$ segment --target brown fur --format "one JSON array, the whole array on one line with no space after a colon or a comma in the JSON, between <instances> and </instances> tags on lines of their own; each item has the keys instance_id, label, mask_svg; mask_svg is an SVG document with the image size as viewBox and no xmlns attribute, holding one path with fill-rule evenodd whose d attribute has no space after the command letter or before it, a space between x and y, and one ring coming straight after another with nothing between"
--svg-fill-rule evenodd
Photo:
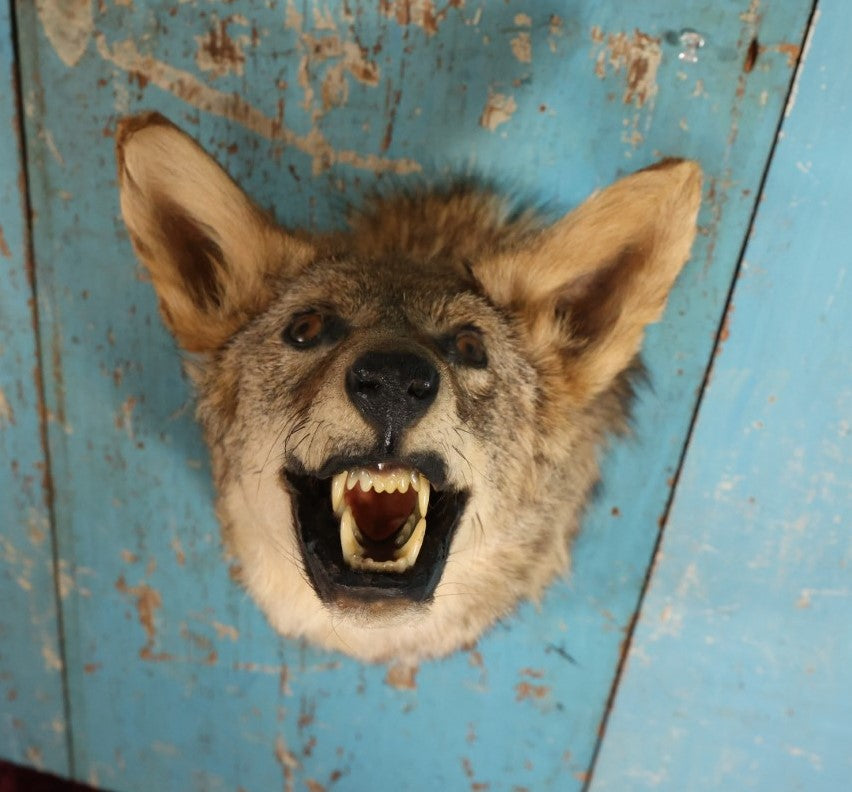
<instances>
[{"instance_id":1,"label":"brown fur","mask_svg":"<svg viewBox=\"0 0 852 792\"><path fill-rule=\"evenodd\" d=\"M692 162L669 160L618 181L548 228L532 214L513 217L496 195L469 188L376 200L355 218L350 232L321 237L296 236L275 225L194 141L157 114L124 120L116 137L122 211L137 253L150 271L166 323L186 350L197 355L190 366L199 391L199 415L210 444L226 547L239 559L244 582L277 629L371 660L442 655L471 641L523 598L536 598L567 562L584 503L598 478L598 451L608 435L625 428L630 372L646 326L660 318L670 289L689 254L700 197L700 169ZM448 484L470 494L435 596L427 603L321 602L305 576L281 469L290 459L307 471L318 470L333 453L363 454L375 444L374 432L347 399L343 385L346 369L363 351L390 345L416 350L435 364L443 383L430 410L405 433L403 454L439 451L447 466ZM279 335L295 313L316 305L330 306L352 329L339 343L308 352L285 347ZM481 370L457 365L443 357L437 340L450 329L475 324L485 339L489 364Z\"/></svg>"}]
</instances>

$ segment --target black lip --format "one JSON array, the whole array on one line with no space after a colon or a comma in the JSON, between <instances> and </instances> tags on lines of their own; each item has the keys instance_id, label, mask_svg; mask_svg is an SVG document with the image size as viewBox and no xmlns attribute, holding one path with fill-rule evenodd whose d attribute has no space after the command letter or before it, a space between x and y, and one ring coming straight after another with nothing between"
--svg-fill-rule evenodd
<instances>
[{"instance_id":1,"label":"black lip","mask_svg":"<svg viewBox=\"0 0 852 792\"><path fill-rule=\"evenodd\" d=\"M446 487L446 466L438 456L426 454L394 460L372 456L341 457L330 459L314 474L284 469L281 476L290 493L296 530L306 572L320 599L328 603L396 601L405 600L415 603L424 603L430 601L441 578L454 535L468 498L467 491L451 490ZM343 558L339 536L339 520L332 511L330 496L330 477L344 470L359 466L374 467L380 462L414 468L422 472L434 484L433 474L442 487L433 487L427 519L427 528L422 547L414 565L403 573L375 572L351 569Z\"/></svg>"}]
</instances>

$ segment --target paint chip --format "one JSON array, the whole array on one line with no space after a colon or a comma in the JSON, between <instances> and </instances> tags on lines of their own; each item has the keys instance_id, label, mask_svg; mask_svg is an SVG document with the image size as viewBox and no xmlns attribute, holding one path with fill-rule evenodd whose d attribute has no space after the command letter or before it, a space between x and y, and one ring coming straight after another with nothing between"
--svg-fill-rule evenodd
<instances>
[{"instance_id":1,"label":"paint chip","mask_svg":"<svg viewBox=\"0 0 852 792\"><path fill-rule=\"evenodd\" d=\"M221 20L214 18L211 27L205 35L194 37L197 45L196 64L201 71L208 72L215 79L231 73L242 76L246 57L243 48L251 43L251 37L247 34L233 36L229 33L228 26L235 22L242 24L243 20L238 17L227 17Z\"/></svg>"},{"instance_id":2,"label":"paint chip","mask_svg":"<svg viewBox=\"0 0 852 792\"><path fill-rule=\"evenodd\" d=\"M63 662L59 655L52 646L44 645L42 648L42 656L45 664L45 668L50 671L61 671L63 668Z\"/></svg>"},{"instance_id":3,"label":"paint chip","mask_svg":"<svg viewBox=\"0 0 852 792\"><path fill-rule=\"evenodd\" d=\"M550 687L545 685L537 685L522 681L515 686L516 695L515 699L518 703L525 700L540 701L546 699L550 693Z\"/></svg>"},{"instance_id":4,"label":"paint chip","mask_svg":"<svg viewBox=\"0 0 852 792\"><path fill-rule=\"evenodd\" d=\"M10 426L15 424L15 418L14 411L5 394L2 388L0 388L0 429Z\"/></svg>"},{"instance_id":5,"label":"paint chip","mask_svg":"<svg viewBox=\"0 0 852 792\"><path fill-rule=\"evenodd\" d=\"M517 109L517 105L512 95L489 92L488 99L480 117L479 122L480 126L493 132L501 125L506 123L510 120Z\"/></svg>"},{"instance_id":6,"label":"paint chip","mask_svg":"<svg viewBox=\"0 0 852 792\"><path fill-rule=\"evenodd\" d=\"M406 174L421 171L421 165L410 159L391 160L374 155L362 155L350 150L335 150L316 126L304 135L298 135L284 125L282 118L267 115L238 95L217 90L198 79L195 75L141 53L134 41L130 39L109 44L104 35L99 33L96 38L98 52L104 60L133 75L139 75L152 84L172 94L197 109L228 119L265 138L283 143L311 156L314 174L320 173L334 165L339 164L380 173L387 172ZM367 80L372 79L371 75L361 72L358 79Z\"/></svg>"},{"instance_id":7,"label":"paint chip","mask_svg":"<svg viewBox=\"0 0 852 792\"><path fill-rule=\"evenodd\" d=\"M518 61L522 63L531 63L532 59L531 37L529 32L521 32L512 38L511 43L511 47L513 54Z\"/></svg>"},{"instance_id":8,"label":"paint chip","mask_svg":"<svg viewBox=\"0 0 852 792\"><path fill-rule=\"evenodd\" d=\"M385 679L385 683L391 687L401 690L413 690L417 688L416 679L418 668L416 665L400 664L393 664L388 670Z\"/></svg>"},{"instance_id":9,"label":"paint chip","mask_svg":"<svg viewBox=\"0 0 852 792\"><path fill-rule=\"evenodd\" d=\"M438 32L439 26L446 16L448 8L458 4L458 0L448 3L446 7L440 11L436 11L433 0L380 0L379 7L382 14L387 17L395 19L399 25L405 27L412 25L422 28L427 35L431 36Z\"/></svg>"},{"instance_id":10,"label":"paint chip","mask_svg":"<svg viewBox=\"0 0 852 792\"><path fill-rule=\"evenodd\" d=\"M624 72L625 78L625 88L622 98L624 104L632 104L639 108L652 101L658 92L657 74L662 57L660 38L651 36L637 29L631 36L622 32L605 35L601 28L596 26L591 30L591 37L594 45L595 73L600 79L604 79L610 70L613 74Z\"/></svg>"},{"instance_id":11,"label":"paint chip","mask_svg":"<svg viewBox=\"0 0 852 792\"><path fill-rule=\"evenodd\" d=\"M213 621L213 626L217 633L217 637L221 639L226 637L232 641L236 642L239 637L239 632L235 627L217 622Z\"/></svg>"},{"instance_id":12,"label":"paint chip","mask_svg":"<svg viewBox=\"0 0 852 792\"><path fill-rule=\"evenodd\" d=\"M11 258L12 254L4 235L3 228L0 224L0 256L3 256L5 258Z\"/></svg>"},{"instance_id":13,"label":"paint chip","mask_svg":"<svg viewBox=\"0 0 852 792\"><path fill-rule=\"evenodd\" d=\"M128 586L123 575L116 581L115 588L121 593L135 597L138 620L144 630L147 639L139 654L142 659L149 660L160 660L169 659L168 655L163 654L155 655L152 651L156 638L155 614L162 606L162 601L160 593L147 584L140 584L136 586Z\"/></svg>"},{"instance_id":14,"label":"paint chip","mask_svg":"<svg viewBox=\"0 0 852 792\"><path fill-rule=\"evenodd\" d=\"M36 0L35 4L39 19L44 29L45 34L62 62L69 68L76 66L87 48L94 26L92 0Z\"/></svg>"}]
</instances>

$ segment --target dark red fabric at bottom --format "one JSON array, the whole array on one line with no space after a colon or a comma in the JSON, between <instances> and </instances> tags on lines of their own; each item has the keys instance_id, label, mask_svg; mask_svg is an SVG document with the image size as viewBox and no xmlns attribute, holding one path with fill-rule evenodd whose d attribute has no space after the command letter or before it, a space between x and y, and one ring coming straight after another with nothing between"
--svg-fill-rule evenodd
<instances>
[{"instance_id":1,"label":"dark red fabric at bottom","mask_svg":"<svg viewBox=\"0 0 852 792\"><path fill-rule=\"evenodd\" d=\"M93 788L61 779L57 777L0 761L0 792L91 792Z\"/></svg>"}]
</instances>

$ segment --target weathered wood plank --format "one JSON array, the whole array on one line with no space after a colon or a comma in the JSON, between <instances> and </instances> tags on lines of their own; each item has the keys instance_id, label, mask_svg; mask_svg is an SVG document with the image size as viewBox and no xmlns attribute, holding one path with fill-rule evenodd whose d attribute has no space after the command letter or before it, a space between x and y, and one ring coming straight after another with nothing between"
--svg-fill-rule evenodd
<instances>
[{"instance_id":1,"label":"weathered wood plank","mask_svg":"<svg viewBox=\"0 0 852 792\"><path fill-rule=\"evenodd\" d=\"M849 434L852 415L852 279L850 275L852 176L849 131L852 126L852 64L847 56L848 6L839 0L820 0L810 50L805 54L733 299L731 312L690 448L594 778L591 790L776 789L832 792L848 788L852 767L852 571L852 441Z\"/></svg>"},{"instance_id":2,"label":"weathered wood plank","mask_svg":"<svg viewBox=\"0 0 852 792\"><path fill-rule=\"evenodd\" d=\"M42 443L33 297L28 265L25 188L20 146L17 94L9 5L0 1L0 211L0 604L0 757L62 774L68 774L61 651L57 621L56 589L54 584L53 541L49 517L47 471Z\"/></svg>"},{"instance_id":3,"label":"weathered wood plank","mask_svg":"<svg viewBox=\"0 0 852 792\"><path fill-rule=\"evenodd\" d=\"M75 754L80 775L116 789L263 789L331 783L341 772L345 788L519 787L572 789L581 786L618 659L622 630L631 619L723 304L791 74L786 51L800 41L809 2L774 3L759 14L745 1L623 4L592 2L453 4L431 15L432 4L215 3L135 3L19 4L24 50L38 273L48 307L43 321L48 402L58 421L51 427L60 557L92 597L73 589L65 603ZM157 317L154 295L140 278L118 217L110 134L116 116L153 106L191 128L260 201L290 225L328 226L340 222L339 206L379 180L473 165L563 206L663 154L696 156L709 171L702 242L647 350L656 392L643 391L637 414L637 441L619 448L607 461L608 483L577 547L574 578L553 587L540 611L528 606L466 654L423 666L415 676L357 663L274 637L253 606L230 582L220 553L205 459L175 352ZM708 38L697 64L679 62L677 33L694 26ZM743 73L744 58L755 35L768 46L754 69Z\"/></svg>"}]
</instances>

